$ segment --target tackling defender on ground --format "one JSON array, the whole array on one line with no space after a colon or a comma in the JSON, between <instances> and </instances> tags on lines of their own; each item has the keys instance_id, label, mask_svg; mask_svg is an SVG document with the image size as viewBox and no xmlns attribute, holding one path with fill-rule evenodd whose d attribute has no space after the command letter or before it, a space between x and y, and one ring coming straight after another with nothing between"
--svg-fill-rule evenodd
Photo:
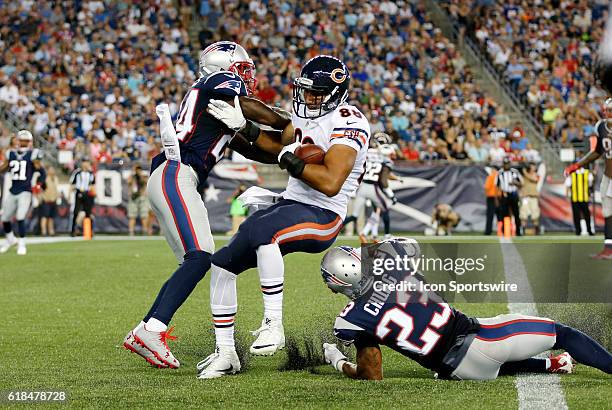
<instances>
[{"instance_id":1,"label":"tackling defender on ground","mask_svg":"<svg viewBox=\"0 0 612 410\"><path fill-rule=\"evenodd\" d=\"M515 314L505 314L490 318L472 318L453 308L434 292L396 292L382 286L373 286L375 281L388 284L410 281L418 285L424 277L416 272L395 270L386 271L378 279L372 275L362 275L361 249L342 246L328 250L321 263L321 271L324 282L335 293L341 293L352 299L335 320L334 333L339 341L347 345L354 344L357 350L356 364L350 363L334 344L323 344L326 361L350 378L376 380L383 378L381 345L385 345L437 373L437 378L462 380L493 380L500 374L527 372L571 373L573 369L572 357L578 362L612 374L612 354L584 333L548 319ZM385 241L372 248L364 248L372 258L419 258L420 250L416 240L399 238ZM555 357L541 359L532 357L550 349L562 349L567 351Z\"/></svg>"}]
</instances>

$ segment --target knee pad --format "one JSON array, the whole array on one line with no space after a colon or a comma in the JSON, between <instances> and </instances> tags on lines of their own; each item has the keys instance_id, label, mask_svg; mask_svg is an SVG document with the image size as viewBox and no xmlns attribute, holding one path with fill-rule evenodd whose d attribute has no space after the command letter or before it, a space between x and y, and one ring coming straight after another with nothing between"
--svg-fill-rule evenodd
<instances>
[{"instance_id":1,"label":"knee pad","mask_svg":"<svg viewBox=\"0 0 612 410\"><path fill-rule=\"evenodd\" d=\"M181 266L190 265L194 268L193 272L198 272L198 281L202 279L210 268L211 264L211 254L207 252L199 250L193 250L195 251L190 251L185 254L183 262Z\"/></svg>"}]
</instances>

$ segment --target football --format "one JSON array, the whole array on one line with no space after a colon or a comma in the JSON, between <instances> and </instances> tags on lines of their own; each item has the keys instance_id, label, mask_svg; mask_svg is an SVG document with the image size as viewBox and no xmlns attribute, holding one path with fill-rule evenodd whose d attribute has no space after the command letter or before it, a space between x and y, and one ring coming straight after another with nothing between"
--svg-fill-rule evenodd
<instances>
[{"instance_id":1,"label":"football","mask_svg":"<svg viewBox=\"0 0 612 410\"><path fill-rule=\"evenodd\" d=\"M319 146L314 144L305 144L300 146L295 150L294 154L301 159L307 164L323 164L325 155L325 151Z\"/></svg>"}]
</instances>

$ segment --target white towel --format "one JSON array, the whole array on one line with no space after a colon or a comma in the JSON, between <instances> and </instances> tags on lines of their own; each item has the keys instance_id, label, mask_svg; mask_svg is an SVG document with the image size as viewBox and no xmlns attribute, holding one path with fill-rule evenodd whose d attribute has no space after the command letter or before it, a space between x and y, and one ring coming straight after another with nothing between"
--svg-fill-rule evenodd
<instances>
[{"instance_id":1,"label":"white towel","mask_svg":"<svg viewBox=\"0 0 612 410\"><path fill-rule=\"evenodd\" d=\"M171 117L168 104L161 104L156 106L156 112L160 120L160 129L161 139L166 158L169 160L181 161L179 142Z\"/></svg>"},{"instance_id":2,"label":"white towel","mask_svg":"<svg viewBox=\"0 0 612 410\"><path fill-rule=\"evenodd\" d=\"M250 213L254 212L261 209L265 209L277 202L280 199L281 195L265 189L255 186L249 188L237 198L243 203L244 207L245 206L249 209Z\"/></svg>"}]
</instances>

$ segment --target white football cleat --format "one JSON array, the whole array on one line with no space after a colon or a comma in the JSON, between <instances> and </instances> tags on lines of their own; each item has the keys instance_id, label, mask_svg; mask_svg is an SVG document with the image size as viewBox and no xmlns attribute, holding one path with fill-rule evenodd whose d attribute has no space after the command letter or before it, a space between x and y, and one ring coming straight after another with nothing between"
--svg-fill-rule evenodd
<instances>
[{"instance_id":1,"label":"white football cleat","mask_svg":"<svg viewBox=\"0 0 612 410\"><path fill-rule=\"evenodd\" d=\"M25 244L25 240L22 238L21 237L18 241L17 254L22 256L27 254L27 250Z\"/></svg>"},{"instance_id":2,"label":"white football cleat","mask_svg":"<svg viewBox=\"0 0 612 410\"><path fill-rule=\"evenodd\" d=\"M6 253L11 247L17 245L18 241L12 233L8 235L7 235L3 243L0 247L0 254Z\"/></svg>"},{"instance_id":3,"label":"white football cleat","mask_svg":"<svg viewBox=\"0 0 612 410\"><path fill-rule=\"evenodd\" d=\"M174 357L167 344L166 339L175 340L177 337L170 335L174 328L173 326L166 331L160 332L146 330L146 325L133 331L133 335L136 342L144 348L148 349L157 359L169 367L175 369L180 367L179 361Z\"/></svg>"},{"instance_id":4,"label":"white football cleat","mask_svg":"<svg viewBox=\"0 0 612 410\"><path fill-rule=\"evenodd\" d=\"M133 335L133 331L130 331L124 339L123 344L124 348L143 357L148 363L155 367L160 368L167 368L168 366L157 358L153 353L146 348L139 344L135 339Z\"/></svg>"},{"instance_id":5,"label":"white football cleat","mask_svg":"<svg viewBox=\"0 0 612 410\"><path fill-rule=\"evenodd\" d=\"M283 349L285 346L284 328L281 320L279 320L264 318L261 327L251 333L257 338L250 347L250 352L255 355L270 356L275 354L279 350Z\"/></svg>"},{"instance_id":6,"label":"white football cleat","mask_svg":"<svg viewBox=\"0 0 612 410\"><path fill-rule=\"evenodd\" d=\"M237 353L233 347L228 347L220 348L218 346L215 352L197 364L198 375L198 379L210 379L235 374L241 370L241 365Z\"/></svg>"}]
</instances>

